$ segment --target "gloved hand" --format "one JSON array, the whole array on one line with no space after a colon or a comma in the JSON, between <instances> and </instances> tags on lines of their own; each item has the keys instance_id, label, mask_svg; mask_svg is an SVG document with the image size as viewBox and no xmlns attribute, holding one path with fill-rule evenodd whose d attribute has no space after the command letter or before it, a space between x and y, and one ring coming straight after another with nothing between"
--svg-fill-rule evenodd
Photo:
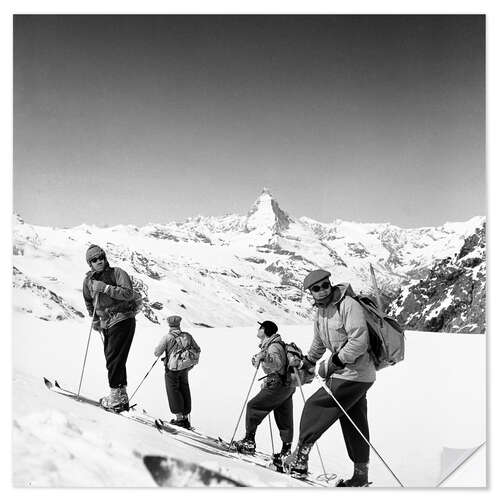
<instances>
[{"instance_id":1,"label":"gloved hand","mask_svg":"<svg viewBox=\"0 0 500 500\"><path fill-rule=\"evenodd\" d=\"M315 363L309 360L307 356L305 356L302 360L301 364L299 367L300 370L303 370L310 373L314 373L315 367Z\"/></svg>"},{"instance_id":2,"label":"gloved hand","mask_svg":"<svg viewBox=\"0 0 500 500\"><path fill-rule=\"evenodd\" d=\"M295 375L299 378L301 385L309 383L314 379L315 373L315 363L308 359L306 355L301 361L299 367L298 365L297 371Z\"/></svg>"},{"instance_id":3,"label":"gloved hand","mask_svg":"<svg viewBox=\"0 0 500 500\"><path fill-rule=\"evenodd\" d=\"M324 379L330 378L333 373L345 367L345 364L341 362L338 356L338 353L337 353L330 356L327 360L323 360L320 364L318 371L319 376Z\"/></svg>"},{"instance_id":4,"label":"gloved hand","mask_svg":"<svg viewBox=\"0 0 500 500\"><path fill-rule=\"evenodd\" d=\"M300 367L301 363L302 363L302 359L297 356L289 356L288 359L288 363L289 367Z\"/></svg>"},{"instance_id":5,"label":"gloved hand","mask_svg":"<svg viewBox=\"0 0 500 500\"><path fill-rule=\"evenodd\" d=\"M104 293L105 290L107 286L106 283L103 282L98 280L93 280L91 281L92 285L92 291L95 293Z\"/></svg>"},{"instance_id":6,"label":"gloved hand","mask_svg":"<svg viewBox=\"0 0 500 500\"><path fill-rule=\"evenodd\" d=\"M102 320L105 322L110 319L111 316L107 309L102 309L98 308L100 309L96 309L96 316L97 316Z\"/></svg>"},{"instance_id":7,"label":"gloved hand","mask_svg":"<svg viewBox=\"0 0 500 500\"><path fill-rule=\"evenodd\" d=\"M92 321L92 326L93 330L100 332L101 332L101 328L100 321L99 319Z\"/></svg>"},{"instance_id":8,"label":"gloved hand","mask_svg":"<svg viewBox=\"0 0 500 500\"><path fill-rule=\"evenodd\" d=\"M257 367L259 363L260 362L261 362L266 358L267 354L265 351L261 351L253 356L252 359L252 365L255 367Z\"/></svg>"}]
</instances>

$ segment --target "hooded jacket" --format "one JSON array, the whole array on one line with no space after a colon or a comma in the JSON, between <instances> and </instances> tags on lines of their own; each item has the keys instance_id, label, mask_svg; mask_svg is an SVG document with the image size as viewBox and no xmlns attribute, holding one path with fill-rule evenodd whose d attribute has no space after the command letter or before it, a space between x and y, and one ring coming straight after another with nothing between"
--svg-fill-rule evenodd
<instances>
[{"instance_id":1,"label":"hooded jacket","mask_svg":"<svg viewBox=\"0 0 500 500\"><path fill-rule=\"evenodd\" d=\"M102 272L89 271L86 275L83 282L83 294L88 313L92 316L94 308L95 293L94 295L91 280L98 280L107 284L106 291L98 294L96 309L96 315L100 320L100 326L104 329L108 329L119 322L135 316L133 296L134 294L132 283L128 274L122 269L117 267L113 268L107 265Z\"/></svg>"},{"instance_id":2,"label":"hooded jacket","mask_svg":"<svg viewBox=\"0 0 500 500\"><path fill-rule=\"evenodd\" d=\"M375 366L369 352L369 337L368 328L362 307L358 302L349 295L353 290L347 282L333 286L331 301L325 305L318 307L314 325L314 335L307 357L314 362L318 361L327 349L338 355L338 359L344 364L344 368L337 368L332 377L348 380L362 382L374 382L376 378Z\"/></svg>"}]
</instances>

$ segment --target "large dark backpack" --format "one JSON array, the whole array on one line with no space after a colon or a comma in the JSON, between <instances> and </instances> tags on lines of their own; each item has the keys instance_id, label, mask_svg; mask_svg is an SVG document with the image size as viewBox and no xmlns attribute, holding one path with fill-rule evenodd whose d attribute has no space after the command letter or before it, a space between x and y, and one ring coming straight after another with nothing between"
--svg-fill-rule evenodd
<instances>
[{"instance_id":1,"label":"large dark backpack","mask_svg":"<svg viewBox=\"0 0 500 500\"><path fill-rule=\"evenodd\" d=\"M391 366L403 360L405 351L405 342L404 329L399 325L397 321L378 310L377 306L371 298L355 294L350 286L351 285L347 285L346 295L350 296L360 304L363 310L369 333L370 346L369 350L375 365L377 371L389 366ZM337 303L337 308L339 307L339 303Z\"/></svg>"}]
</instances>

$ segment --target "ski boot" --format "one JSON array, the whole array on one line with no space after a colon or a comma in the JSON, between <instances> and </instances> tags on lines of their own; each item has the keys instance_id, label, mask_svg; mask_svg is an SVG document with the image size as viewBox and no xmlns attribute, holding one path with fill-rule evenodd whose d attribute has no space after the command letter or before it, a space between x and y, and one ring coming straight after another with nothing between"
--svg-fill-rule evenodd
<instances>
[{"instance_id":1,"label":"ski boot","mask_svg":"<svg viewBox=\"0 0 500 500\"><path fill-rule=\"evenodd\" d=\"M280 452L273 454L272 460L272 464L276 471L283 473L284 471L284 461L291 453L291 443L287 443L283 442L282 448Z\"/></svg>"},{"instance_id":2,"label":"ski boot","mask_svg":"<svg viewBox=\"0 0 500 500\"><path fill-rule=\"evenodd\" d=\"M171 425L175 425L189 430L192 428L188 419L188 418L183 417L185 418L177 419L172 419L170 422Z\"/></svg>"},{"instance_id":3,"label":"ski boot","mask_svg":"<svg viewBox=\"0 0 500 500\"><path fill-rule=\"evenodd\" d=\"M368 463L355 463L353 476L349 479L345 480L341 479L337 482L336 487L367 487L372 483L368 481Z\"/></svg>"},{"instance_id":4,"label":"ski boot","mask_svg":"<svg viewBox=\"0 0 500 500\"><path fill-rule=\"evenodd\" d=\"M247 434L242 440L237 441L233 442L233 446L238 452L243 454L254 455L256 448L255 441L254 437Z\"/></svg>"},{"instance_id":5,"label":"ski boot","mask_svg":"<svg viewBox=\"0 0 500 500\"><path fill-rule=\"evenodd\" d=\"M118 413L129 410L128 396L126 392L126 387L121 387L119 388L111 388L109 395L104 397L99 400L100 405L105 409L111 411Z\"/></svg>"},{"instance_id":6,"label":"ski boot","mask_svg":"<svg viewBox=\"0 0 500 500\"><path fill-rule=\"evenodd\" d=\"M291 476L297 479L303 479L307 478L308 474L308 459L309 453L314 443L298 445L295 451L287 457L284 461L284 468L289 472Z\"/></svg>"}]
</instances>

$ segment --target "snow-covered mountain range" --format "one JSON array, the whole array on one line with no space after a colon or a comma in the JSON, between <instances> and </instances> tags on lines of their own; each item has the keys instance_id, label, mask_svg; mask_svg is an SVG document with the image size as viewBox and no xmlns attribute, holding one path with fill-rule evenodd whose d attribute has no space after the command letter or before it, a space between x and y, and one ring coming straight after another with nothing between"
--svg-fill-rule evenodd
<instances>
[{"instance_id":1,"label":"snow-covered mountain range","mask_svg":"<svg viewBox=\"0 0 500 500\"><path fill-rule=\"evenodd\" d=\"M349 281L357 292L373 294L368 264L373 264L386 305L396 299L399 319L411 317L404 298L408 296L408 287L433 279L435 266L454 265L466 241L474 243L469 237L484 229L485 217L475 217L465 222L447 223L439 227L405 229L386 223L360 223L337 220L324 224L307 217L295 218L284 211L268 190L264 189L246 215L228 215L220 217L194 217L184 221L138 227L127 225L108 227L82 225L70 228L41 227L29 224L16 214L13 224L14 308L47 320L63 320L67 318L83 318L85 311L81 294L82 281L88 267L85 261L85 250L93 242L106 250L111 265L121 267L131 274L146 297L143 314L154 323L163 323L168 315L176 313L184 317L186 324L210 327L255 325L256 320L271 319L286 324L304 323L313 313L309 297L301 291L302 280L311 269L321 267L332 271L334 282ZM481 271L460 276L466 291L473 280L485 284L484 266ZM485 262L484 239L477 242L478 258ZM452 331L466 331L445 320L438 329L445 329L452 325ZM450 300L450 292L438 291L435 300ZM484 312L484 297L480 298Z\"/></svg>"}]
</instances>

